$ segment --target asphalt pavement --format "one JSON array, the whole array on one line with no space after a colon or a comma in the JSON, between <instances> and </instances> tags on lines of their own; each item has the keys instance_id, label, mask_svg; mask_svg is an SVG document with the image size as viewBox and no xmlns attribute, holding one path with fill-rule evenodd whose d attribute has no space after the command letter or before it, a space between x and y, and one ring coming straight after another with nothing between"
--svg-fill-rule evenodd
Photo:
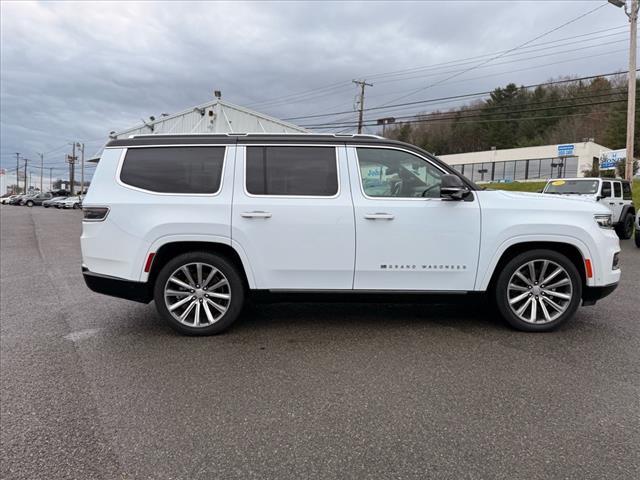
<instances>
[{"instance_id":1,"label":"asphalt pavement","mask_svg":"<svg viewBox=\"0 0 640 480\"><path fill-rule=\"evenodd\" d=\"M618 290L595 306L580 308L575 318L553 334L529 334L513 331L494 315L471 305L268 304L250 307L228 333L216 337L191 338L178 335L160 321L154 307L94 294L85 287L80 270L80 211L4 206L0 208L0 269L1 479L331 479L441 478L462 479L640 479L640 249L624 240L621 261L624 276Z\"/></svg>"}]
</instances>

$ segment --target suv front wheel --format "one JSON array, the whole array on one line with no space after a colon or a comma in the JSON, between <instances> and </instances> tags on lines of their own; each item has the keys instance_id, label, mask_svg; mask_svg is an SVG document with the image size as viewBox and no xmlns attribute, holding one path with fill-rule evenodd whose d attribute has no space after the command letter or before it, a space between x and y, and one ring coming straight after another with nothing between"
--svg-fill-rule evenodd
<instances>
[{"instance_id":1,"label":"suv front wheel","mask_svg":"<svg viewBox=\"0 0 640 480\"><path fill-rule=\"evenodd\" d=\"M178 256L168 262L161 270L155 282L154 297L157 310L173 329L187 335L210 335L219 333L228 328L239 317L244 301L244 285L236 267L224 257L206 252L190 252Z\"/></svg>"},{"instance_id":2,"label":"suv front wheel","mask_svg":"<svg viewBox=\"0 0 640 480\"><path fill-rule=\"evenodd\" d=\"M541 249L520 254L507 263L500 273L495 286L495 296L497 305L502 315L512 327L524 331L537 332L553 330L573 316L580 303L582 294L582 280L574 264L565 256L555 251Z\"/></svg>"}]
</instances>

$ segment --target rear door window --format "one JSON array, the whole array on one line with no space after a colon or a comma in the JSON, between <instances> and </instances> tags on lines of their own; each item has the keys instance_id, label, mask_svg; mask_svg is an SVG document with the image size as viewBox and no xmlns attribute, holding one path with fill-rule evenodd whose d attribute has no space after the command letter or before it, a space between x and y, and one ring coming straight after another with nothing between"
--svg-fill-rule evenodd
<instances>
[{"instance_id":1,"label":"rear door window","mask_svg":"<svg viewBox=\"0 0 640 480\"><path fill-rule=\"evenodd\" d=\"M212 194L218 192L220 188L225 154L225 147L221 146L209 147L197 147L156 147L134 148L128 149L120 173L120 180L125 184L153 192L184 194Z\"/></svg>"},{"instance_id":2,"label":"rear door window","mask_svg":"<svg viewBox=\"0 0 640 480\"><path fill-rule=\"evenodd\" d=\"M606 181L602 183L601 196L604 197L611 197L612 193L611 182Z\"/></svg>"},{"instance_id":3,"label":"rear door window","mask_svg":"<svg viewBox=\"0 0 640 480\"><path fill-rule=\"evenodd\" d=\"M616 198L618 198L622 197L622 192L621 183L619 182L615 182L613 183L614 189L614 193Z\"/></svg>"},{"instance_id":4,"label":"rear door window","mask_svg":"<svg viewBox=\"0 0 640 480\"><path fill-rule=\"evenodd\" d=\"M254 195L297 196L318 196L329 197L338 194L338 178L336 152L335 147L295 146L247 146L246 151L246 188L248 193Z\"/></svg>"}]
</instances>

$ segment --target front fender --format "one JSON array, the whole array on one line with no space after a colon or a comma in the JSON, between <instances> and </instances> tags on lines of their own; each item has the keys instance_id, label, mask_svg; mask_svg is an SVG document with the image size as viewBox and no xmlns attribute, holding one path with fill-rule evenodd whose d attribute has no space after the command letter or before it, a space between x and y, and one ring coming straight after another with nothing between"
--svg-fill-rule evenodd
<instances>
[{"instance_id":1,"label":"front fender","mask_svg":"<svg viewBox=\"0 0 640 480\"><path fill-rule=\"evenodd\" d=\"M568 244L577 248L581 253L583 260L587 258L592 258L591 252L587 245L579 239L573 236L557 234L558 235L539 235L528 234L524 235L519 235L511 237L504 241L497 247L485 269L479 270L476 280L476 290L484 291L487 290L495 269L498 263L507 249L517 244L533 242L551 242L564 244ZM594 278L587 279L587 286L594 285Z\"/></svg>"}]
</instances>

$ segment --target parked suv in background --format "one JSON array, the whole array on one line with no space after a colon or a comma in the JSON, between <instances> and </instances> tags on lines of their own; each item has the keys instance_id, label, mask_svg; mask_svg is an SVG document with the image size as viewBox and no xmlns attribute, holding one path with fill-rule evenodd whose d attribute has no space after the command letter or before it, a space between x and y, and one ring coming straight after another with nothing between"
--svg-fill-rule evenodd
<instances>
[{"instance_id":1,"label":"parked suv in background","mask_svg":"<svg viewBox=\"0 0 640 480\"><path fill-rule=\"evenodd\" d=\"M239 315L246 297L257 292L343 295L357 293L377 300L407 294L484 292L492 295L503 317L517 330L549 331L573 316L580 303L590 305L615 290L621 274L618 265L619 241L611 226L611 212L601 204L567 197L528 193L482 190L429 153L409 144L366 135L254 134L245 135L149 135L109 141L98 164L85 202L82 238L83 272L87 286L97 292L146 303L153 299L161 316L178 332L195 335L215 334L230 326Z\"/></svg>"},{"instance_id":2,"label":"parked suv in background","mask_svg":"<svg viewBox=\"0 0 640 480\"><path fill-rule=\"evenodd\" d=\"M634 229L634 219L636 211L632 199L632 189L629 181L616 179L602 178L565 178L561 179L549 179L542 193L552 194L580 196L600 203L608 208L612 214L612 222L618 235L622 239L631 239Z\"/></svg>"},{"instance_id":3,"label":"parked suv in background","mask_svg":"<svg viewBox=\"0 0 640 480\"><path fill-rule=\"evenodd\" d=\"M52 193L38 193L25 198L20 203L29 207L33 207L35 205L42 205L43 202L52 199Z\"/></svg>"}]
</instances>

